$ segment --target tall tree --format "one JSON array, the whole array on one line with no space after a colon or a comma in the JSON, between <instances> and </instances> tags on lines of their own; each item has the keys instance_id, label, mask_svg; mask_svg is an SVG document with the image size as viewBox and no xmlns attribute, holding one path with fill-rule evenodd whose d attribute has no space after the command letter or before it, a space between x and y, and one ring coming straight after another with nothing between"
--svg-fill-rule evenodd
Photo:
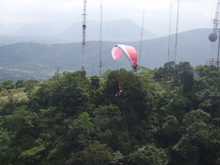
<instances>
[{"instance_id":1,"label":"tall tree","mask_svg":"<svg viewBox=\"0 0 220 165\"><path fill-rule=\"evenodd\" d=\"M201 110L195 110L186 114L184 121L183 119L183 124L184 132L182 137L179 141L173 148L171 151L170 155L172 155L171 158L169 165L172 165L177 163L181 165L182 164L187 164L191 165L198 164L204 165L209 164L211 165L218 164L218 158L220 153L219 144L219 128L213 126L210 122L209 123L211 115Z\"/></svg>"}]
</instances>

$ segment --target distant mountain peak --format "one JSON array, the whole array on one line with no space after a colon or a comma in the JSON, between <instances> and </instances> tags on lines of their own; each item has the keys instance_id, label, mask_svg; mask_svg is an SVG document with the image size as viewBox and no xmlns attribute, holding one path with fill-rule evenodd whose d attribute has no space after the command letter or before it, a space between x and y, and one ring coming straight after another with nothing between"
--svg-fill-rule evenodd
<instances>
[{"instance_id":1,"label":"distant mountain peak","mask_svg":"<svg viewBox=\"0 0 220 165\"><path fill-rule=\"evenodd\" d=\"M112 40L119 41L136 41L140 40L140 37L141 27L136 24L132 21L130 19L126 18L126 19L103 22L102 37L103 40L110 41L114 41ZM67 39L71 41L77 41L81 40L82 33L81 24L83 23L73 23L72 25L60 34L60 36ZM87 21L87 27L86 32L87 36L87 40L99 40L100 38L99 30L100 28L100 23L97 21ZM143 35L144 33L143 39L147 39L155 37L152 33L145 29Z\"/></svg>"}]
</instances>

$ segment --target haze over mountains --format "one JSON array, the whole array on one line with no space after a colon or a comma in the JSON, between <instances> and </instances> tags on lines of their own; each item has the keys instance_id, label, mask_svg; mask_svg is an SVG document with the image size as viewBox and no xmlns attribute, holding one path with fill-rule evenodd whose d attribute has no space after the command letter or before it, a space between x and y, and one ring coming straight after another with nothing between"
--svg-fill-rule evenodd
<instances>
[{"instance_id":1,"label":"haze over mountains","mask_svg":"<svg viewBox=\"0 0 220 165\"><path fill-rule=\"evenodd\" d=\"M122 20L112 21L103 23L102 28L102 40L107 41L136 41L140 40L141 27L140 27L132 21L128 19L124 19ZM80 23L74 23L67 29L60 34L61 37L67 38L72 41L81 41L82 34L81 33L82 29L81 31L82 24ZM90 21L87 25L86 31L87 35L87 40L99 40L100 38L100 23L96 21ZM153 38L154 36L152 33L145 29L143 29L143 37L144 41L146 39Z\"/></svg>"},{"instance_id":2,"label":"haze over mountains","mask_svg":"<svg viewBox=\"0 0 220 165\"><path fill-rule=\"evenodd\" d=\"M25 42L29 41L33 42L52 43L61 43L80 42L82 39L82 23L80 22L74 23L69 26L67 24L58 26L51 22L52 23L47 22L43 23L23 24L19 23L8 25L9 26L4 26L0 24L0 33L2 38L8 37L7 44L18 42ZM136 41L140 40L141 27L140 27L132 21L128 19L122 19L124 20L119 20L107 22L102 23L102 40L107 41ZM87 25L86 32L86 40L89 41L100 40L100 23L96 21L88 21L86 25ZM155 37L152 33L145 29L143 29L143 40ZM4 44L1 38L0 43Z\"/></svg>"}]
</instances>

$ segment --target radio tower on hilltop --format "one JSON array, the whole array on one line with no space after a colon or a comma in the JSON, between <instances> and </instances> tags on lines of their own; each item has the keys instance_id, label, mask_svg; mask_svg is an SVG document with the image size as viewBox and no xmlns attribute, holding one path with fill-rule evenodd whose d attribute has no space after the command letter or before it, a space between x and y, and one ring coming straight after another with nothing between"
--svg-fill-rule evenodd
<instances>
[{"instance_id":1,"label":"radio tower on hilltop","mask_svg":"<svg viewBox=\"0 0 220 165\"><path fill-rule=\"evenodd\" d=\"M174 71L176 67L176 60L177 52L178 38L178 34L179 20L179 1L181 0L178 0L177 7L177 16L176 25L176 29L175 44L175 49L174 64Z\"/></svg>"},{"instance_id":2,"label":"radio tower on hilltop","mask_svg":"<svg viewBox=\"0 0 220 165\"><path fill-rule=\"evenodd\" d=\"M220 0L218 0L217 3L215 17L213 21L213 34L212 32L209 36L209 40L213 43L211 43L211 53L209 61L209 65L213 65L219 67L219 53L220 39L219 41L220 37ZM219 43L215 42L218 38L218 42Z\"/></svg>"},{"instance_id":3,"label":"radio tower on hilltop","mask_svg":"<svg viewBox=\"0 0 220 165\"><path fill-rule=\"evenodd\" d=\"M102 0L101 0L100 9L100 52L99 53L100 57L100 61L99 68L100 66L99 72L100 70L99 74L101 77L102 72L102 65L103 67L102 60Z\"/></svg>"},{"instance_id":4,"label":"radio tower on hilltop","mask_svg":"<svg viewBox=\"0 0 220 165\"><path fill-rule=\"evenodd\" d=\"M85 70L85 66L84 68L85 62L85 56L84 58L85 54L85 44L86 30L86 14L87 16L86 11L86 0L84 0L83 5L83 15L82 13L83 17L82 30L82 64L81 69L82 71Z\"/></svg>"}]
</instances>

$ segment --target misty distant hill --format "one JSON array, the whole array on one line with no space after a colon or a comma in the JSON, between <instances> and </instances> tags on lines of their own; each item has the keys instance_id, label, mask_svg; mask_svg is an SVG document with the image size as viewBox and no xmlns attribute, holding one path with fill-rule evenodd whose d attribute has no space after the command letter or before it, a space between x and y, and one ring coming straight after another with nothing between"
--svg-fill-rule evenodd
<instances>
[{"instance_id":1,"label":"misty distant hill","mask_svg":"<svg viewBox=\"0 0 220 165\"><path fill-rule=\"evenodd\" d=\"M16 34L16 31L20 30L19 29L24 27L28 25L21 23L11 23L13 24L5 25L0 24L0 35L17 35L19 34Z\"/></svg>"},{"instance_id":2,"label":"misty distant hill","mask_svg":"<svg viewBox=\"0 0 220 165\"><path fill-rule=\"evenodd\" d=\"M141 37L140 35L141 33L141 27L139 26L129 19L122 19L124 20L120 20L105 22L102 25L102 40L109 41L139 41ZM60 34L60 37L62 37L67 39L73 42L77 41L81 41L82 35L82 23L75 23L70 26L70 27ZM100 40L100 23L96 21L89 21L88 23L87 21L86 34L86 40L92 41L93 40ZM154 36L152 33L145 29L143 29L143 37L144 41L146 39L153 38Z\"/></svg>"},{"instance_id":3,"label":"misty distant hill","mask_svg":"<svg viewBox=\"0 0 220 165\"><path fill-rule=\"evenodd\" d=\"M71 26L67 26L67 23L65 28L65 24L57 26L56 22L50 22L52 23L47 22L43 23L23 24L13 24L6 26L0 25L0 45L8 44L12 44L18 42L29 42L52 43L63 43L80 42L82 39L82 22L73 23ZM136 24L132 21L128 19L122 19L124 20L119 20L107 22L102 23L102 40L107 41L139 41L141 37L140 35L141 31L141 27ZM86 41L91 41L100 40L100 23L96 21L87 21L86 36ZM145 29L143 29L143 39L153 38L154 36L152 33Z\"/></svg>"},{"instance_id":4,"label":"misty distant hill","mask_svg":"<svg viewBox=\"0 0 220 165\"><path fill-rule=\"evenodd\" d=\"M6 78L5 75L9 75L13 74L13 76L29 78L35 76L34 79L41 79L46 76L51 76L57 69L59 66L59 71L76 71L81 69L81 62L82 46L80 42L76 43L60 44L21 43L16 43L16 44L0 46L0 81ZM163 66L164 63L168 61L168 36L154 39L144 40L142 46L142 52L140 52L140 42L117 42L103 41L102 46L102 54L103 68L102 73L109 69L113 70L123 68L131 71L130 63L123 55L119 61L114 61L111 56L111 50L114 45L120 43L131 45L135 47L139 55L140 59L139 64L142 66L153 69L157 67ZM177 54L176 59L177 63L181 61L189 61L193 67L201 64L205 64L209 57L211 45L208 39L208 35L212 32L212 29L196 29L189 31L179 33L178 37ZM85 68L88 74L89 75L99 74L99 50L100 41L89 41L86 43L85 60ZM174 61L175 41L175 34L170 37L171 40L169 60ZM1 75L4 71L4 76Z\"/></svg>"},{"instance_id":5,"label":"misty distant hill","mask_svg":"<svg viewBox=\"0 0 220 165\"><path fill-rule=\"evenodd\" d=\"M34 24L30 25L23 26L14 32L14 34L18 35L31 36L29 35L36 36L46 36L51 35L47 33L49 33L48 28L44 27L45 26L33 25Z\"/></svg>"}]
</instances>

